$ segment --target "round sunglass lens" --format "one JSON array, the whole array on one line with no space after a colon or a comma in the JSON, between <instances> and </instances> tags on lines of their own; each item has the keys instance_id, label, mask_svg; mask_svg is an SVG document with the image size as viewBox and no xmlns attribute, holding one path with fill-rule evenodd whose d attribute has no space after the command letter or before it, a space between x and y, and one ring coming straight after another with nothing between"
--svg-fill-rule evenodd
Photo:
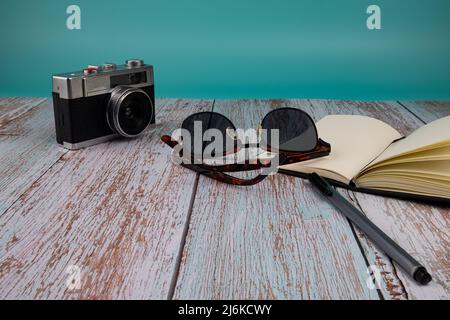
<instances>
[{"instance_id":1,"label":"round sunglass lens","mask_svg":"<svg viewBox=\"0 0 450 320\"><path fill-rule=\"evenodd\" d=\"M190 134L190 145L185 147L189 147L189 153L195 155L203 157L211 156L214 157L222 156L233 150L235 142L234 142L233 136L228 133L236 131L232 122L223 115L213 112L201 112L190 116L183 121L181 128L185 130L185 133ZM205 155L205 151L207 151L212 154Z\"/></svg>"},{"instance_id":2,"label":"round sunglass lens","mask_svg":"<svg viewBox=\"0 0 450 320\"><path fill-rule=\"evenodd\" d=\"M284 108L280 109L277 109L266 115L262 122L262 129L266 129L262 137L262 142L273 148L285 151L296 152L303 152L312 150L316 146L318 138L316 128L314 123L310 116L302 110L291 108Z\"/></svg>"}]
</instances>

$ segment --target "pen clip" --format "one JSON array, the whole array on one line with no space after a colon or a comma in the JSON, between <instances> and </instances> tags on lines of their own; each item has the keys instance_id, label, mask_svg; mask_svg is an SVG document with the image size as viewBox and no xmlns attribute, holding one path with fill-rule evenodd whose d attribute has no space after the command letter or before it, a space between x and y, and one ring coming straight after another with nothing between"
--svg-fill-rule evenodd
<instances>
[{"instance_id":1,"label":"pen clip","mask_svg":"<svg viewBox=\"0 0 450 320\"><path fill-rule=\"evenodd\" d=\"M321 177L316 173L312 173L309 175L309 179L324 195L328 196L332 196L333 194L333 192L330 185Z\"/></svg>"}]
</instances>

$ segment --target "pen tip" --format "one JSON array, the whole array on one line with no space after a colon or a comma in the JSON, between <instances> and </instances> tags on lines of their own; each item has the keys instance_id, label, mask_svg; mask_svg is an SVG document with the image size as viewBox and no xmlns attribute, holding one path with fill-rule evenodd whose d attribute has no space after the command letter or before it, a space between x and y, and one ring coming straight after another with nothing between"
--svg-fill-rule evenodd
<instances>
[{"instance_id":1,"label":"pen tip","mask_svg":"<svg viewBox=\"0 0 450 320\"><path fill-rule=\"evenodd\" d=\"M424 285L428 284L432 279L431 275L430 275L424 267L420 267L415 271L414 275L414 279L421 284Z\"/></svg>"}]
</instances>

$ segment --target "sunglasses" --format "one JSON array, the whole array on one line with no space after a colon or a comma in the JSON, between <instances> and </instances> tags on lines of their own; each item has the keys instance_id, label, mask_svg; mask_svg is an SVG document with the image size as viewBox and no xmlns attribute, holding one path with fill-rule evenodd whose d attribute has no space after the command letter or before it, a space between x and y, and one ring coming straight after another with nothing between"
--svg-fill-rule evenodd
<instances>
[{"instance_id":1,"label":"sunglasses","mask_svg":"<svg viewBox=\"0 0 450 320\"><path fill-rule=\"evenodd\" d=\"M319 139L315 123L307 113L299 109L291 108L278 108L266 114L257 129L256 143L248 143L246 139L240 138L234 125L228 118L221 114L214 112L203 112L192 114L183 121L180 129L186 134L197 139L185 140L183 135L182 143L168 135L161 136L161 140L176 151L178 156L184 160L180 164L184 167L224 183L243 186L254 185L266 178L268 174L261 173L253 178L246 179L240 178L227 174L227 172L240 172L258 170L271 167L274 153L278 158L278 165L285 165L317 158L329 155L331 148L329 143ZM249 161L220 164L210 164L212 159L223 159L255 147L265 152L268 157L258 157ZM208 152L212 157L204 156L209 144L198 137L211 136L211 132L220 135L222 139L214 140L216 147L212 152Z\"/></svg>"}]
</instances>

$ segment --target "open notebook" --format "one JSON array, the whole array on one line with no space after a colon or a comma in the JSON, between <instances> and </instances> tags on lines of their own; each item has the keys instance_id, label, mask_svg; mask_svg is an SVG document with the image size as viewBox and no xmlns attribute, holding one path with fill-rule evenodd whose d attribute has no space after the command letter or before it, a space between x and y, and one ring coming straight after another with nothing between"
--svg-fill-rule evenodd
<instances>
[{"instance_id":1,"label":"open notebook","mask_svg":"<svg viewBox=\"0 0 450 320\"><path fill-rule=\"evenodd\" d=\"M318 121L317 126L319 137L331 144L331 154L327 157L279 167L281 172L295 175L316 172L320 175L333 181L340 185L363 191L388 195L437 200L441 199L447 202L450 198L450 116L439 119L418 129L405 138L396 130L382 121L370 117L354 115L329 115Z\"/></svg>"}]
</instances>

